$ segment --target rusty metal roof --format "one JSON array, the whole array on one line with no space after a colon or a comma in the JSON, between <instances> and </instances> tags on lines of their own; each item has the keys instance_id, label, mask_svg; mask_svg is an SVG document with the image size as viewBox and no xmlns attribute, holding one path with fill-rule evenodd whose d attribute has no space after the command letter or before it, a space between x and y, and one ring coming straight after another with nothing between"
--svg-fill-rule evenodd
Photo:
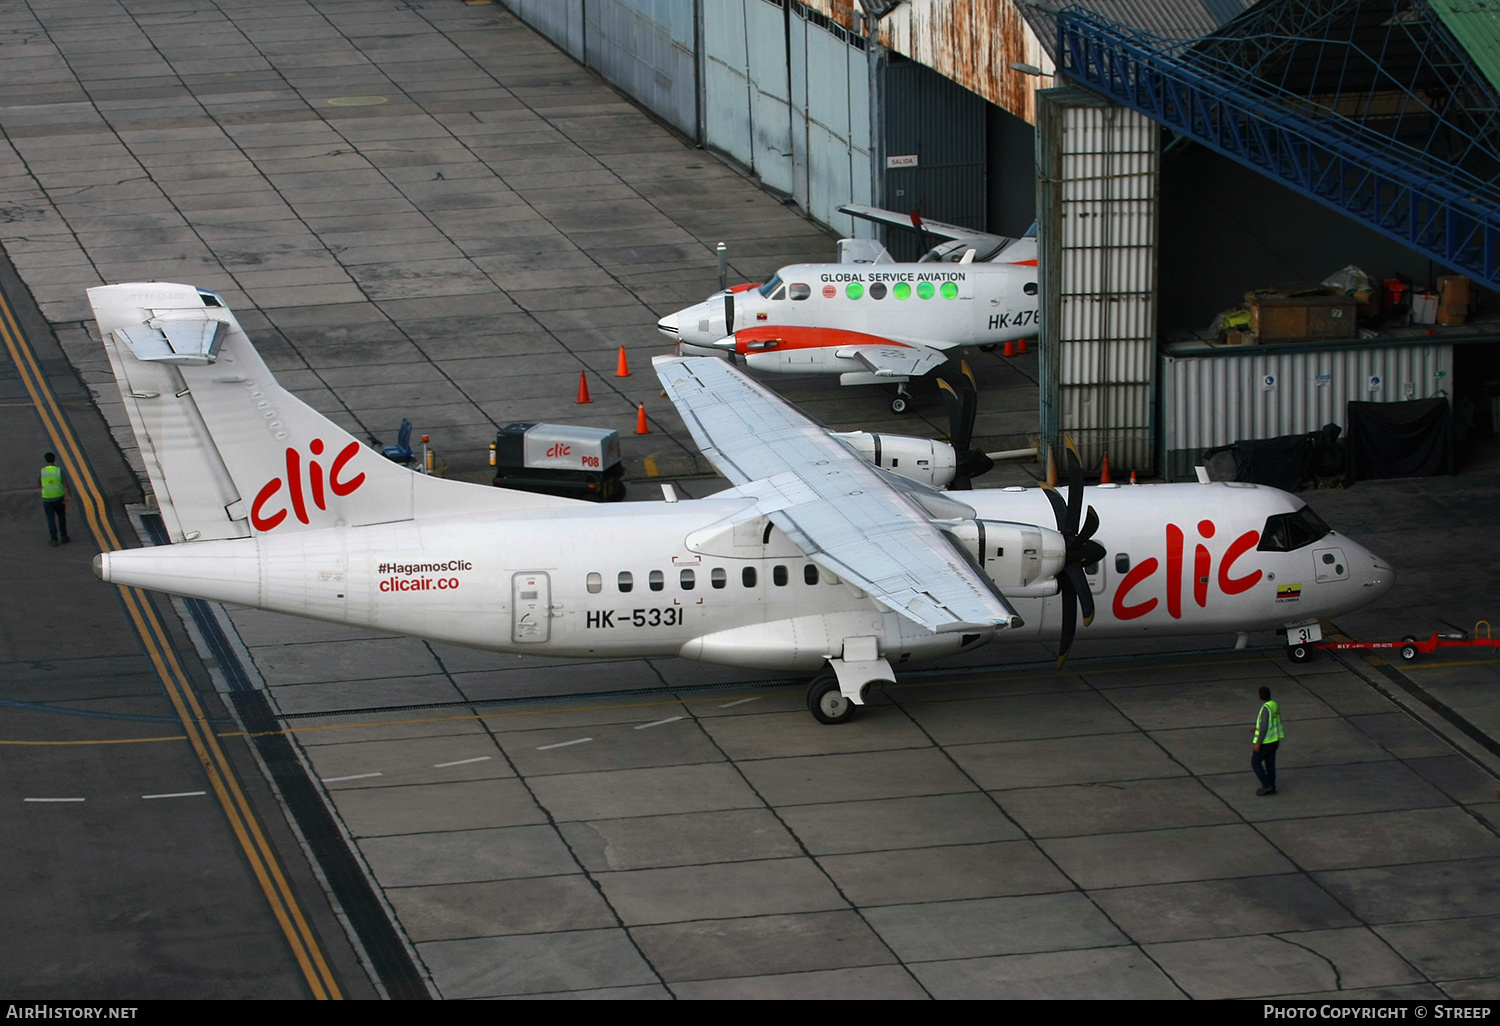
<instances>
[{"instance_id":1,"label":"rusty metal roof","mask_svg":"<svg viewBox=\"0 0 1500 1026\"><path fill-rule=\"evenodd\" d=\"M1168 39L1193 39L1209 34L1251 6L1254 0L1088 0L1079 4L1030 2L1019 0L1017 6L1051 57L1056 58L1057 30L1055 14L1065 6L1081 6L1119 24Z\"/></svg>"}]
</instances>

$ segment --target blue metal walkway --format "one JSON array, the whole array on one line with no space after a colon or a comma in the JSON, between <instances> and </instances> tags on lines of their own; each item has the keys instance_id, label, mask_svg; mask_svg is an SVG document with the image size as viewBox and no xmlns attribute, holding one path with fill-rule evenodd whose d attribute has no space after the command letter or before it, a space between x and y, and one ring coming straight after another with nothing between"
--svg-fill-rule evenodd
<instances>
[{"instance_id":1,"label":"blue metal walkway","mask_svg":"<svg viewBox=\"0 0 1500 1026\"><path fill-rule=\"evenodd\" d=\"M1500 146L1496 146L1497 105L1493 87L1478 73L1421 0L1258 5L1204 40L1182 42L1157 38L1108 21L1085 9L1073 7L1059 13L1059 73L1361 222L1492 289L1500 287ZM1397 60L1398 49L1366 47L1371 33L1410 32L1420 28L1425 57ZM1266 20L1295 11L1349 31L1346 40L1309 38L1295 27ZM1396 40L1405 53L1415 52L1408 37ZM1356 26L1349 12L1365 15Z\"/></svg>"}]
</instances>

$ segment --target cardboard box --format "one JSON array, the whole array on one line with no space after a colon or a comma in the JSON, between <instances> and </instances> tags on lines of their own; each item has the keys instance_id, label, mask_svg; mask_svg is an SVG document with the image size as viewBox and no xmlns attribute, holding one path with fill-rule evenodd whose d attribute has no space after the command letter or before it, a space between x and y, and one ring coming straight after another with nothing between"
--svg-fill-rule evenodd
<instances>
[{"instance_id":1,"label":"cardboard box","mask_svg":"<svg viewBox=\"0 0 1500 1026\"><path fill-rule=\"evenodd\" d=\"M1259 343L1259 338L1253 332L1243 329L1228 329L1225 334L1225 343L1231 345L1253 345Z\"/></svg>"},{"instance_id":2,"label":"cardboard box","mask_svg":"<svg viewBox=\"0 0 1500 1026\"><path fill-rule=\"evenodd\" d=\"M1382 295L1378 290L1371 288L1354 291L1352 297L1358 305L1358 316L1362 318L1368 318L1376 316L1381 312L1380 300Z\"/></svg>"},{"instance_id":3,"label":"cardboard box","mask_svg":"<svg viewBox=\"0 0 1500 1026\"><path fill-rule=\"evenodd\" d=\"M1251 327L1262 341L1315 341L1354 338L1357 332L1357 304L1354 297L1317 295L1296 297L1260 297L1251 304Z\"/></svg>"},{"instance_id":4,"label":"cardboard box","mask_svg":"<svg viewBox=\"0 0 1500 1026\"><path fill-rule=\"evenodd\" d=\"M1451 312L1446 308L1440 306L1437 311L1436 318L1436 323L1440 325L1461 325L1465 323L1467 315L1466 313L1455 313Z\"/></svg>"},{"instance_id":5,"label":"cardboard box","mask_svg":"<svg viewBox=\"0 0 1500 1026\"><path fill-rule=\"evenodd\" d=\"M1465 276L1458 275L1438 276L1437 287L1441 306L1451 314L1467 314L1469 309L1470 293L1470 280Z\"/></svg>"}]
</instances>

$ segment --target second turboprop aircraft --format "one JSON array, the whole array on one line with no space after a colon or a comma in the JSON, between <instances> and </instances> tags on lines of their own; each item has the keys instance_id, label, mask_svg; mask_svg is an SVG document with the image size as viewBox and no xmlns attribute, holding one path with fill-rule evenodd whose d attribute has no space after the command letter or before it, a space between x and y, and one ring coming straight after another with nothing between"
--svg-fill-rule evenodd
<instances>
[{"instance_id":1,"label":"second turboprop aircraft","mask_svg":"<svg viewBox=\"0 0 1500 1026\"><path fill-rule=\"evenodd\" d=\"M1035 337L1038 329L1037 248L1035 234L1012 239L912 218L925 235L945 240L916 263L895 263L883 246L870 240L842 240L839 263L784 266L765 284L736 286L659 320L658 329L678 342L680 355L737 354L751 369L781 373L840 374L841 384L896 384L891 410L904 413L910 401L905 382L945 363L951 350ZM907 216L863 206L845 205L842 212L901 227Z\"/></svg>"}]
</instances>

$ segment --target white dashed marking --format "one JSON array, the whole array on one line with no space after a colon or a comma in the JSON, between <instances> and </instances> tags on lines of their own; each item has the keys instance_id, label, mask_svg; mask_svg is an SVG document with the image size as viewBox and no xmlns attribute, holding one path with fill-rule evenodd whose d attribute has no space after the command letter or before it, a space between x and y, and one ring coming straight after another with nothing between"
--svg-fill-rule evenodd
<instances>
[{"instance_id":1,"label":"white dashed marking","mask_svg":"<svg viewBox=\"0 0 1500 1026\"><path fill-rule=\"evenodd\" d=\"M330 778L320 778L321 782L328 783L339 782L378 777L384 775L380 772L367 773Z\"/></svg>"},{"instance_id":2,"label":"white dashed marking","mask_svg":"<svg viewBox=\"0 0 1500 1026\"><path fill-rule=\"evenodd\" d=\"M541 751L565 747L592 741L593 739L588 737L563 742L544 746L539 746L536 750Z\"/></svg>"},{"instance_id":3,"label":"white dashed marking","mask_svg":"<svg viewBox=\"0 0 1500 1026\"><path fill-rule=\"evenodd\" d=\"M67 797L63 798L26 798L22 801L29 803L60 803L83 802L87 799L80 797Z\"/></svg>"},{"instance_id":4,"label":"white dashed marking","mask_svg":"<svg viewBox=\"0 0 1500 1026\"><path fill-rule=\"evenodd\" d=\"M639 725L632 729L640 730L675 722L683 719L683 716L676 716Z\"/></svg>"},{"instance_id":5,"label":"white dashed marking","mask_svg":"<svg viewBox=\"0 0 1500 1026\"><path fill-rule=\"evenodd\" d=\"M142 795L141 798L146 800L200 796L206 795L206 791L199 791Z\"/></svg>"},{"instance_id":6,"label":"white dashed marking","mask_svg":"<svg viewBox=\"0 0 1500 1026\"><path fill-rule=\"evenodd\" d=\"M729 702L720 705L719 708L729 708L749 703L760 700L760 696L747 698Z\"/></svg>"},{"instance_id":7,"label":"white dashed marking","mask_svg":"<svg viewBox=\"0 0 1500 1026\"><path fill-rule=\"evenodd\" d=\"M434 768L446 768L491 760L492 756L483 756L474 758L439 764L434 764Z\"/></svg>"}]
</instances>

